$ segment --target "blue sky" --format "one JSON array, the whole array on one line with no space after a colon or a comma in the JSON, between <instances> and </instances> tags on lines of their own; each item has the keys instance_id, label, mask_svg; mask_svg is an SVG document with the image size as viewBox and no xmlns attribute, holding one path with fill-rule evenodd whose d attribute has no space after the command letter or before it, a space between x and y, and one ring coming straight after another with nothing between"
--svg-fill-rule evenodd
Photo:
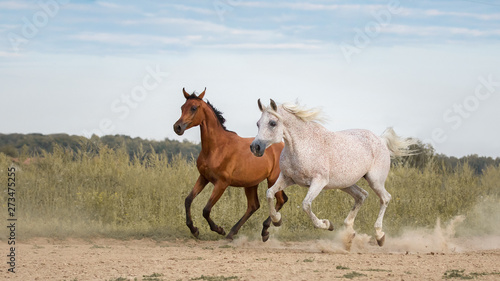
<instances>
[{"instance_id":1,"label":"blue sky","mask_svg":"<svg viewBox=\"0 0 500 281\"><path fill-rule=\"evenodd\" d=\"M206 98L224 113L228 128L243 136L254 137L257 131L255 124L260 115L255 102L259 98L281 102L298 100L311 107L321 107L330 120L326 125L329 129L367 128L380 135L387 126L393 126L399 135L416 137L432 144L438 152L458 156L474 154L500 157L500 131L497 124L500 118L500 1L252 1L236 0L178 1L97 1L72 0L0 1L0 93L4 107L0 113L0 133L17 133L122 134L160 140L164 138L199 141L199 129L190 129L182 138L175 135L171 127L180 115L180 107L183 103L182 89L200 92L207 86Z\"/></svg>"}]
</instances>

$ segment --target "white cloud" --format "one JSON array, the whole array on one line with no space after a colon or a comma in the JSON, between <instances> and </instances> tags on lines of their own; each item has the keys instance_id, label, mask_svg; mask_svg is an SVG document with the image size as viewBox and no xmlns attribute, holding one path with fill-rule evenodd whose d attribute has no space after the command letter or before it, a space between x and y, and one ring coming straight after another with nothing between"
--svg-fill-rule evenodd
<instances>
[{"instance_id":1,"label":"white cloud","mask_svg":"<svg viewBox=\"0 0 500 281\"><path fill-rule=\"evenodd\" d=\"M349 4L320 4L304 2L299 2L295 3L285 2L239 2L234 5L235 9L237 7L266 8L285 9L308 11L321 11L344 10L361 10L359 9L369 10L386 8L386 5L371 5Z\"/></svg>"},{"instance_id":2,"label":"white cloud","mask_svg":"<svg viewBox=\"0 0 500 281\"><path fill-rule=\"evenodd\" d=\"M174 5L169 5L166 7L172 7L178 10L185 11L194 12L199 14L208 15L212 15L216 14L216 13L215 9L209 9L196 7L179 4L172 4Z\"/></svg>"},{"instance_id":3,"label":"white cloud","mask_svg":"<svg viewBox=\"0 0 500 281\"><path fill-rule=\"evenodd\" d=\"M136 6L128 5L123 5L105 1L96 1L96 4L101 7L116 11L117 10L138 11L136 10L138 10Z\"/></svg>"},{"instance_id":4,"label":"white cloud","mask_svg":"<svg viewBox=\"0 0 500 281\"><path fill-rule=\"evenodd\" d=\"M398 15L409 17L437 18L440 17L448 16L452 18L462 19L465 18L473 19L485 21L494 21L500 19L500 13L475 13L469 12L453 11L452 9L448 10L438 9L426 9L412 8L401 6L401 11Z\"/></svg>"},{"instance_id":5,"label":"white cloud","mask_svg":"<svg viewBox=\"0 0 500 281\"><path fill-rule=\"evenodd\" d=\"M86 32L70 36L70 38L83 41L97 42L101 43L110 44L123 44L133 46L140 46L149 45L152 43L159 43L171 45L188 45L196 41L201 40L201 36L193 36L195 35L180 37L156 36L151 35L137 34L127 34L105 33Z\"/></svg>"},{"instance_id":6,"label":"white cloud","mask_svg":"<svg viewBox=\"0 0 500 281\"><path fill-rule=\"evenodd\" d=\"M125 25L153 25L157 28L162 25L167 30L172 29L177 31L181 31L185 34L203 34L207 44L212 44L215 42L219 42L222 44L229 40L233 40L237 42L243 41L246 42L275 42L279 40L284 40L285 36L277 30L267 29L258 30L256 29L234 28L226 26L222 24L215 23L208 21L180 18L162 18L157 17L153 18L149 18L136 20L127 20L120 22Z\"/></svg>"},{"instance_id":7,"label":"white cloud","mask_svg":"<svg viewBox=\"0 0 500 281\"><path fill-rule=\"evenodd\" d=\"M22 56L22 55L18 53L8 52L0 51L0 57L5 57L9 58L14 57L18 57Z\"/></svg>"},{"instance_id":8,"label":"white cloud","mask_svg":"<svg viewBox=\"0 0 500 281\"><path fill-rule=\"evenodd\" d=\"M427 10L423 11L423 14L427 16L445 16L462 17L466 17L471 18L488 21L491 20L498 20L500 19L500 15L499 13L493 14L484 14L472 13L460 12L446 11L442 11L434 9L430 9L432 10Z\"/></svg>"},{"instance_id":9,"label":"white cloud","mask_svg":"<svg viewBox=\"0 0 500 281\"><path fill-rule=\"evenodd\" d=\"M443 38L447 37L451 34L458 35L463 35L476 37L495 36L500 35L500 29L490 30L480 30L468 28L455 27L439 26L420 26L400 25L392 24L383 28L380 32L407 36L412 35L423 37L428 37L443 36Z\"/></svg>"},{"instance_id":10,"label":"white cloud","mask_svg":"<svg viewBox=\"0 0 500 281\"><path fill-rule=\"evenodd\" d=\"M234 49L260 49L265 50L263 49L272 50L317 50L322 48L322 46L318 44L293 43L237 43L235 44L231 43L226 44L220 44L210 45L207 47L219 49L221 48Z\"/></svg>"},{"instance_id":11,"label":"white cloud","mask_svg":"<svg viewBox=\"0 0 500 281\"><path fill-rule=\"evenodd\" d=\"M123 7L124 7L124 6L109 2L101 1L97 1L96 4L103 7L108 8L119 9Z\"/></svg>"},{"instance_id":12,"label":"white cloud","mask_svg":"<svg viewBox=\"0 0 500 281\"><path fill-rule=\"evenodd\" d=\"M15 10L24 10L31 9L39 7L31 3L27 3L23 1L3 1L1 2L0 3L0 9Z\"/></svg>"},{"instance_id":13,"label":"white cloud","mask_svg":"<svg viewBox=\"0 0 500 281\"><path fill-rule=\"evenodd\" d=\"M130 20L122 20L120 23L124 25L156 25L154 26L163 25L174 25L179 26L184 29L188 29L189 28L200 31L223 32L229 31L232 29L220 24L213 23L209 21L196 20L194 19L181 18L161 17L158 16L154 17L140 19Z\"/></svg>"},{"instance_id":14,"label":"white cloud","mask_svg":"<svg viewBox=\"0 0 500 281\"><path fill-rule=\"evenodd\" d=\"M5 31L14 29L18 27L17 25L11 24L0 24L0 32L5 32Z\"/></svg>"}]
</instances>

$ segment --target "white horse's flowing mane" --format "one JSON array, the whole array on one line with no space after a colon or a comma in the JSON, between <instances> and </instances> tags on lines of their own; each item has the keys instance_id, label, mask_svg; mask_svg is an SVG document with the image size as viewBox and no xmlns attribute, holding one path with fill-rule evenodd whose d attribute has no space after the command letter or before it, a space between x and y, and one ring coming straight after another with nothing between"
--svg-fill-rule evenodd
<instances>
[{"instance_id":1,"label":"white horse's flowing mane","mask_svg":"<svg viewBox=\"0 0 500 281\"><path fill-rule=\"evenodd\" d=\"M324 123L326 122L326 118L322 110L318 108L306 108L298 103L298 102L294 103L286 103L282 104L283 109L284 109L288 112L293 114L299 118L300 119L307 122L317 122Z\"/></svg>"}]
</instances>

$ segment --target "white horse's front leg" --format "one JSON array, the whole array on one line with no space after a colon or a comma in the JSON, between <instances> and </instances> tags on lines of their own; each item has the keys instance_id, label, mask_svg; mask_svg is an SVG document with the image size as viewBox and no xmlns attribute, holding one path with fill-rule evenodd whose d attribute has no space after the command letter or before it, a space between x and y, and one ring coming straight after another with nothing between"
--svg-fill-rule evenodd
<instances>
[{"instance_id":1,"label":"white horse's front leg","mask_svg":"<svg viewBox=\"0 0 500 281\"><path fill-rule=\"evenodd\" d=\"M280 174L277 180L274 185L267 190L266 196L268 203L270 216L274 226L280 226L281 224L281 215L276 209L274 204L275 194L280 191L283 190L291 184L289 179L281 173Z\"/></svg>"},{"instance_id":2,"label":"white horse's front leg","mask_svg":"<svg viewBox=\"0 0 500 281\"><path fill-rule=\"evenodd\" d=\"M303 210L308 214L312 221L314 226L321 229L327 229L333 231L334 228L332 223L328 219L324 219L320 220L316 216L312 211L311 206L312 202L319 194L323 189L327 183L327 179L313 179L311 186L310 184L309 190L302 204Z\"/></svg>"}]
</instances>

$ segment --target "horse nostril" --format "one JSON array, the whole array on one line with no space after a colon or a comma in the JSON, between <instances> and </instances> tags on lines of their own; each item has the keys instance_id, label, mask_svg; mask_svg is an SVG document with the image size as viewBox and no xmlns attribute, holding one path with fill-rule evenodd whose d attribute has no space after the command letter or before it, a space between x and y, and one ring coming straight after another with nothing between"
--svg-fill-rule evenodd
<instances>
[{"instance_id":1,"label":"horse nostril","mask_svg":"<svg viewBox=\"0 0 500 281\"><path fill-rule=\"evenodd\" d=\"M250 149L252 153L256 156L260 157L262 156L264 152L263 150L265 150L265 146L263 147L257 142L258 143L253 143L250 145Z\"/></svg>"},{"instance_id":2,"label":"horse nostril","mask_svg":"<svg viewBox=\"0 0 500 281\"><path fill-rule=\"evenodd\" d=\"M174 124L174 131L178 134L180 134L178 135L182 134L182 126L179 124Z\"/></svg>"}]
</instances>

